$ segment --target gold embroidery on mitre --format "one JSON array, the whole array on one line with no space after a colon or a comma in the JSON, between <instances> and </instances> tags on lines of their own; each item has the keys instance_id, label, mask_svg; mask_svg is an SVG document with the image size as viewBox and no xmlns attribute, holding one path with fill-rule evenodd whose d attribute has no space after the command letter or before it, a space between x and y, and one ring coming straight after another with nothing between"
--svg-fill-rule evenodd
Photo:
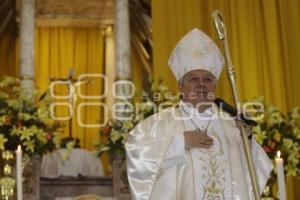
<instances>
[{"instance_id":1,"label":"gold embroidery on mitre","mask_svg":"<svg viewBox=\"0 0 300 200\"><path fill-rule=\"evenodd\" d=\"M196 48L192 51L191 55L193 59L198 59L204 55L205 53L204 49L202 48Z\"/></svg>"}]
</instances>

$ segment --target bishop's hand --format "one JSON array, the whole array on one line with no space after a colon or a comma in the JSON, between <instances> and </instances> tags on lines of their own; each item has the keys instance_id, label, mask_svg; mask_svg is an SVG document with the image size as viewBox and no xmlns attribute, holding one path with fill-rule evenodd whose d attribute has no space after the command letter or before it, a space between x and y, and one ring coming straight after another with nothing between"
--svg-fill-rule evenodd
<instances>
[{"instance_id":1,"label":"bishop's hand","mask_svg":"<svg viewBox=\"0 0 300 200\"><path fill-rule=\"evenodd\" d=\"M210 148L213 144L213 140L212 138L208 136L206 132L198 131L194 130L196 131L188 131L184 132L185 147L186 149L199 148Z\"/></svg>"},{"instance_id":2,"label":"bishop's hand","mask_svg":"<svg viewBox=\"0 0 300 200\"><path fill-rule=\"evenodd\" d=\"M248 125L242 121L238 120L236 120L236 124L239 129L240 129L240 133L242 133L242 127L246 132L249 140L251 138L252 134L252 126Z\"/></svg>"}]
</instances>

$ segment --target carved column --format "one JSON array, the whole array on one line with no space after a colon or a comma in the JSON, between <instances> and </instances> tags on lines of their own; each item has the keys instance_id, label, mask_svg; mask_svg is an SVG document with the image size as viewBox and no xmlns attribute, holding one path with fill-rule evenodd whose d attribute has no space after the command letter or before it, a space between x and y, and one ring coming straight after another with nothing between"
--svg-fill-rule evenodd
<instances>
[{"instance_id":1,"label":"carved column","mask_svg":"<svg viewBox=\"0 0 300 200\"><path fill-rule=\"evenodd\" d=\"M129 7L129 0L115 0L115 45L116 79L119 80L125 80L131 81L131 58L130 35ZM114 197L120 199L120 200L131 199L129 193L123 190L127 188L121 178L121 174L120 163L124 162L123 158L119 159L114 159L112 163L113 185L113 191ZM118 97L123 96L128 96L131 92L131 88L129 84L118 84L119 87L116 88L116 92ZM126 116L125 111L121 111L117 116ZM116 109L126 109L127 106L121 105ZM117 103L121 102L120 98L116 98ZM126 100L130 101L130 97Z\"/></svg>"},{"instance_id":2,"label":"carved column","mask_svg":"<svg viewBox=\"0 0 300 200\"><path fill-rule=\"evenodd\" d=\"M107 89L108 91L112 91L109 89L113 87L113 84L116 78L115 67L115 54L114 35L113 31L112 26L107 26L104 31L105 41L105 71L107 79L107 85L104 86L108 88ZM112 92L107 92L106 100L106 104L108 109L108 116L106 116L109 120L112 116L111 117L112 112L112 108L115 100Z\"/></svg>"},{"instance_id":3,"label":"carved column","mask_svg":"<svg viewBox=\"0 0 300 200\"><path fill-rule=\"evenodd\" d=\"M130 33L129 10L129 4L128 0L115 0L115 43L116 65L116 76L117 80L130 80L131 78L131 56L130 37ZM129 91L128 85L125 85L121 87L118 87L117 92L117 94L122 95L126 95L130 92Z\"/></svg>"},{"instance_id":4,"label":"carved column","mask_svg":"<svg viewBox=\"0 0 300 200\"><path fill-rule=\"evenodd\" d=\"M21 85L22 87L27 89L30 93L33 91L34 87L34 33L35 11L35 0L21 0L20 21L20 69Z\"/></svg>"}]
</instances>

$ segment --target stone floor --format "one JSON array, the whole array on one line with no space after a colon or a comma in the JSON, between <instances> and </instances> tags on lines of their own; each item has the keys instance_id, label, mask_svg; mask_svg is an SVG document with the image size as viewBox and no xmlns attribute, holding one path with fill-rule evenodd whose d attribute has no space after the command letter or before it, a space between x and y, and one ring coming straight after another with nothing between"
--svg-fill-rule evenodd
<instances>
[{"instance_id":1,"label":"stone floor","mask_svg":"<svg viewBox=\"0 0 300 200\"><path fill-rule=\"evenodd\" d=\"M73 197L86 194L92 194L104 197L113 197L112 181L112 177L80 177L76 178L70 177L62 177L58 178L40 178L40 192L41 200L54 200L58 197Z\"/></svg>"}]
</instances>

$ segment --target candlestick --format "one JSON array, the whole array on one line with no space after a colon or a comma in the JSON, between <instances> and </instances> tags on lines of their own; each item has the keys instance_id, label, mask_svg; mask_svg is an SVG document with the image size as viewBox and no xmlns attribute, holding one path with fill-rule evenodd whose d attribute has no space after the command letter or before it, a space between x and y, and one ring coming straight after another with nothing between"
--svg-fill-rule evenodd
<instances>
[{"instance_id":1,"label":"candlestick","mask_svg":"<svg viewBox=\"0 0 300 200\"><path fill-rule=\"evenodd\" d=\"M16 166L17 170L16 174L17 184L17 200L21 200L23 199L22 182L22 152L21 147L22 146L18 145L18 149L16 151Z\"/></svg>"},{"instance_id":2,"label":"candlestick","mask_svg":"<svg viewBox=\"0 0 300 200\"><path fill-rule=\"evenodd\" d=\"M280 156L280 151L278 151L277 154L277 156L275 160L276 162L277 173L277 177L279 192L279 199L282 200L286 200L286 196L285 181L284 175L283 160Z\"/></svg>"}]
</instances>

